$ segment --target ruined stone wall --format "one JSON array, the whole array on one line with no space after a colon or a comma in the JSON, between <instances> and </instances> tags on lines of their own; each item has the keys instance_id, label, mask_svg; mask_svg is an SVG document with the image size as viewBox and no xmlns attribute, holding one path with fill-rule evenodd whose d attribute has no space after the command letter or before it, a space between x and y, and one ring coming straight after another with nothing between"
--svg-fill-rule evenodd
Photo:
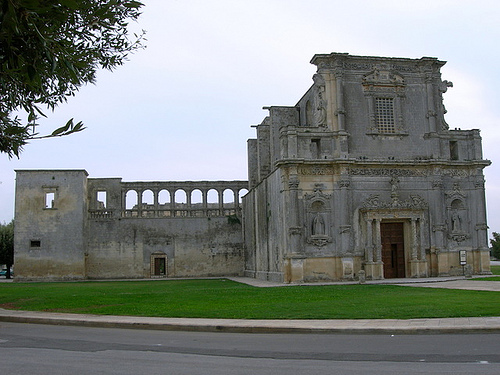
<instances>
[{"instance_id":1,"label":"ruined stone wall","mask_svg":"<svg viewBox=\"0 0 500 375\"><path fill-rule=\"evenodd\" d=\"M229 276L243 274L244 259L240 201L248 185L248 181L152 182L124 182L119 178L88 179L85 171L17 171L15 245L16 279L55 279L173 277Z\"/></svg>"},{"instance_id":2,"label":"ruined stone wall","mask_svg":"<svg viewBox=\"0 0 500 375\"><path fill-rule=\"evenodd\" d=\"M89 232L93 234L88 239L87 273L88 278L147 278L155 276L151 261L155 255L166 255L166 277L232 276L242 274L244 267L243 243L241 225L237 218L219 217L180 217L176 218L125 218L118 220L90 219Z\"/></svg>"},{"instance_id":3,"label":"ruined stone wall","mask_svg":"<svg viewBox=\"0 0 500 375\"><path fill-rule=\"evenodd\" d=\"M91 278L134 278L162 276L167 277L189 277L242 275L244 267L243 238L242 234L240 198L248 186L246 181L156 182L123 182L119 179L89 179L89 199L90 205L89 232L87 266L87 275ZM156 275L154 262L157 257L165 258L165 272Z\"/></svg>"},{"instance_id":4,"label":"ruined stone wall","mask_svg":"<svg viewBox=\"0 0 500 375\"><path fill-rule=\"evenodd\" d=\"M87 199L87 173L82 170L65 171L61 170L33 171L17 171L16 180L15 224L15 276L16 280L31 279L80 279L85 277L85 246L87 234Z\"/></svg>"}]
</instances>

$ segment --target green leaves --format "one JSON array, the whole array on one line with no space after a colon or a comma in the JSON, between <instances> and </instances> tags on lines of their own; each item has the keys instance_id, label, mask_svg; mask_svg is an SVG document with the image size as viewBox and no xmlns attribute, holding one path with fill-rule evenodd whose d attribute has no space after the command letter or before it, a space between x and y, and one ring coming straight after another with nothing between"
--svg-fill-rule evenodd
<instances>
[{"instance_id":1,"label":"green leaves","mask_svg":"<svg viewBox=\"0 0 500 375\"><path fill-rule=\"evenodd\" d=\"M38 136L36 129L38 116L45 116L40 108L44 106L53 110L57 105L66 101L69 96L74 96L81 86L95 81L96 71L101 68L112 69L123 64L129 54L144 47L144 32L129 39L127 27L129 22L138 19L142 5L140 1L118 0L61 0L57 1L37 0L3 0L0 7L0 152L8 153L9 157L18 156L22 148L29 140L46 138L71 134L84 129L82 122L74 124L73 119L47 136ZM26 111L28 119L28 124L23 124L12 114L20 111Z\"/></svg>"},{"instance_id":2,"label":"green leaves","mask_svg":"<svg viewBox=\"0 0 500 375\"><path fill-rule=\"evenodd\" d=\"M66 135L78 132L84 130L83 124L81 121L79 122L75 125L72 118L65 125L65 126L59 128L53 131L51 135L42 137L45 138L60 136Z\"/></svg>"}]
</instances>

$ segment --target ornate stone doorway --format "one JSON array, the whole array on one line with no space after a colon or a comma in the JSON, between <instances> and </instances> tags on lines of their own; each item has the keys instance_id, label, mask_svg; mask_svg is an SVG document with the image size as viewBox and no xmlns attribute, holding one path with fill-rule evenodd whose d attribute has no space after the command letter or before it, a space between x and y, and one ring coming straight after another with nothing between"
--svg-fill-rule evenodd
<instances>
[{"instance_id":1,"label":"ornate stone doorway","mask_svg":"<svg viewBox=\"0 0 500 375\"><path fill-rule=\"evenodd\" d=\"M382 222L380 225L382 250L382 257L384 278L403 278L406 276L405 267L404 235L404 223L400 222L386 223Z\"/></svg>"}]
</instances>

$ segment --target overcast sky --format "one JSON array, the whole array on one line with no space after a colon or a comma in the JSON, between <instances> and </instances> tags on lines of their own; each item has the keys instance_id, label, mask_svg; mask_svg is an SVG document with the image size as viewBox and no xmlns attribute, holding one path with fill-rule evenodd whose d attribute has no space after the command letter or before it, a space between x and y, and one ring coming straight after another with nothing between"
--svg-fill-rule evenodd
<instances>
[{"instance_id":1,"label":"overcast sky","mask_svg":"<svg viewBox=\"0 0 500 375\"><path fill-rule=\"evenodd\" d=\"M448 111L446 119L451 128L482 129L484 157L494 162L485 171L490 231L500 231L500 156L500 72L500 2L496 0L459 1L455 0L356 0L145 0L146 6L136 28L147 30L148 48L132 55L127 63L113 72L101 71L95 85L86 86L66 104L60 106L38 130L47 134L71 118L85 123L87 129L82 133L52 140L35 141L26 147L19 160L0 154L0 222L12 220L14 208L15 169L86 169L91 177L122 177L124 181L173 180L220 180L247 179L246 140L256 135L250 125L259 124L267 113L261 107L272 105L294 105L311 85L315 67L308 62L315 53L345 52L355 55L419 58L424 56L435 57L448 62L442 69L442 78L455 84L443 97Z\"/></svg>"}]
</instances>

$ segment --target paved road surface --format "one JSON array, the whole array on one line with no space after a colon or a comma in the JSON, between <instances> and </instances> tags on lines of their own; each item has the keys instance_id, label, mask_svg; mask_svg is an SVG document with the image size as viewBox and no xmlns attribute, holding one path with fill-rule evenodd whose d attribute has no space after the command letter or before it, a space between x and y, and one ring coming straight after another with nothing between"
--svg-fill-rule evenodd
<instances>
[{"instance_id":1,"label":"paved road surface","mask_svg":"<svg viewBox=\"0 0 500 375\"><path fill-rule=\"evenodd\" d=\"M280 334L251 334L155 331L23 324L1 322L0 327L0 354L2 373L9 374L55 375L62 374L135 374L187 374L191 375L230 374L288 375L297 374L369 374L500 374L500 334L402 335Z\"/></svg>"}]
</instances>

